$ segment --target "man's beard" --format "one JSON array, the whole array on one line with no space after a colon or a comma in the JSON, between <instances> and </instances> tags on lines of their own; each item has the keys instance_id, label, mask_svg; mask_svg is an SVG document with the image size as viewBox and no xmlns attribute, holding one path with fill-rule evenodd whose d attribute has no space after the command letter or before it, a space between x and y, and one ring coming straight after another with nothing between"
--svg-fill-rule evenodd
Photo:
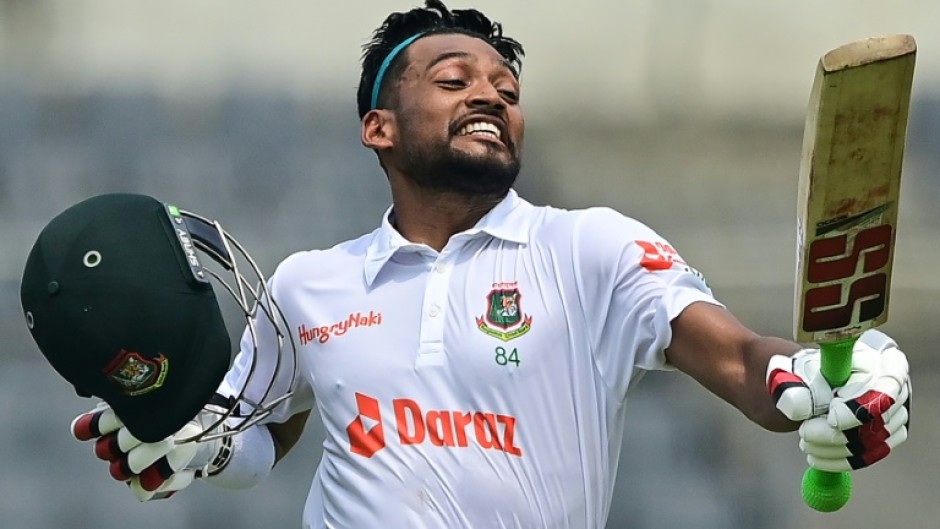
<instances>
[{"instance_id":1,"label":"man's beard","mask_svg":"<svg viewBox=\"0 0 940 529\"><path fill-rule=\"evenodd\" d=\"M520 171L521 165L519 157L513 154L508 161L491 153L473 154L462 151L445 142L437 141L413 146L405 151L403 158L403 167L407 176L419 186L428 190L455 193L467 196L490 196L501 197L505 196L514 183ZM486 143L486 150L495 151L498 147ZM511 152L515 152L511 144L508 147Z\"/></svg>"}]
</instances>

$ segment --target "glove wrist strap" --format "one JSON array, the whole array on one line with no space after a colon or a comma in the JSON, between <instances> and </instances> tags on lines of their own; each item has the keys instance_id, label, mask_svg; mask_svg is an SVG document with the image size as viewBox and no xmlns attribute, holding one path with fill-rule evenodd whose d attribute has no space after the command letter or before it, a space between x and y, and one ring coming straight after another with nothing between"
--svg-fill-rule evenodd
<instances>
[{"instance_id":1,"label":"glove wrist strap","mask_svg":"<svg viewBox=\"0 0 940 529\"><path fill-rule=\"evenodd\" d=\"M209 463L208 467L207 476L213 476L224 470L232 458L233 450L233 441L232 436L221 437L220 448L214 459Z\"/></svg>"},{"instance_id":2,"label":"glove wrist strap","mask_svg":"<svg viewBox=\"0 0 940 529\"><path fill-rule=\"evenodd\" d=\"M273 438L268 428L262 425L255 425L235 435L224 438L230 440L230 444L227 457L223 453L225 449L219 451L219 458L221 466L217 471L209 473L206 477L206 481L216 486L227 489L243 489L251 487L262 481L270 473L275 461L275 451ZM221 458L226 458L223 462Z\"/></svg>"}]
</instances>

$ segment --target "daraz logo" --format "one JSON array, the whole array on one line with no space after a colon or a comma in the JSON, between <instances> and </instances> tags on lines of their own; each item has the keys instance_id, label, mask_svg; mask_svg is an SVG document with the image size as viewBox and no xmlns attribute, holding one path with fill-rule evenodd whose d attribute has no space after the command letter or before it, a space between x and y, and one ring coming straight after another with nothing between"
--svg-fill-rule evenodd
<instances>
[{"instance_id":1,"label":"daraz logo","mask_svg":"<svg viewBox=\"0 0 940 529\"><path fill-rule=\"evenodd\" d=\"M516 444L515 434L516 418L511 416L477 411L469 412L446 410L431 410L424 412L418 403L409 398L392 399L396 430L400 445L419 445L427 442L435 446L453 448L468 447L471 442L485 449L497 450L521 457L523 452ZM378 399L356 392L358 415L347 427L351 451L368 459L387 446L385 431Z\"/></svg>"}]
</instances>

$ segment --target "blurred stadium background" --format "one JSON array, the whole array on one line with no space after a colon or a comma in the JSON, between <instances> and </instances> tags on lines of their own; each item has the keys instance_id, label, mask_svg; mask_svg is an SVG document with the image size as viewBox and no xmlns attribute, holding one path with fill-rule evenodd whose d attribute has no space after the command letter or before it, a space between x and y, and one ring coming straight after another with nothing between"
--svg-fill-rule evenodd
<instances>
[{"instance_id":1,"label":"blurred stadium background","mask_svg":"<svg viewBox=\"0 0 940 529\"><path fill-rule=\"evenodd\" d=\"M790 336L796 188L804 112L817 58L826 50L859 37L912 32L920 46L909 135L891 320L886 327L910 355L916 394L912 439L887 463L857 474L854 500L838 514L819 515L802 506L797 487L804 467L795 436L762 432L681 374L652 374L635 391L609 528L656 529L938 527L940 461L934 449L940 436L940 364L933 357L940 341L940 149L940 4L929 0L884 1L862 0L759 2L741 0L525 1L480 0L472 4L503 23L528 51L523 77L528 139L519 191L533 202L568 207L608 205L646 222L672 241L684 257L707 275L717 295L747 324L762 333ZM420 0L342 2L217 0L0 0L0 331L4 337L0 378L0 527L13 529L106 528L162 529L298 527L306 493L319 456L321 429L314 421L299 445L261 487L230 493L199 483L168 501L139 505L90 453L67 435L70 418L89 408L45 363L26 332L19 306L19 279L27 252L42 226L59 211L90 195L116 191L141 192L222 220L268 271L292 250L327 246L374 228L390 199L373 155L360 146L354 102L360 47L388 12L410 9Z\"/></svg>"}]
</instances>

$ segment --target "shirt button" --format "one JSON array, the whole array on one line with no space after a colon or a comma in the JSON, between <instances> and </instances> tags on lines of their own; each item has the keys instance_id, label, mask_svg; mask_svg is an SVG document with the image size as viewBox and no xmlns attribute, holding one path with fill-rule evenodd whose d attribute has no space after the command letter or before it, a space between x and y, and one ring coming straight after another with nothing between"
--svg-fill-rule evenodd
<instances>
[{"instance_id":1,"label":"shirt button","mask_svg":"<svg viewBox=\"0 0 940 529\"><path fill-rule=\"evenodd\" d=\"M443 274L446 273L447 269L446 265L440 264L436 264L433 270L439 274Z\"/></svg>"},{"instance_id":2,"label":"shirt button","mask_svg":"<svg viewBox=\"0 0 940 529\"><path fill-rule=\"evenodd\" d=\"M429 309L428 313L431 317L435 317L439 315L441 311L441 307L437 305L432 305Z\"/></svg>"}]
</instances>

